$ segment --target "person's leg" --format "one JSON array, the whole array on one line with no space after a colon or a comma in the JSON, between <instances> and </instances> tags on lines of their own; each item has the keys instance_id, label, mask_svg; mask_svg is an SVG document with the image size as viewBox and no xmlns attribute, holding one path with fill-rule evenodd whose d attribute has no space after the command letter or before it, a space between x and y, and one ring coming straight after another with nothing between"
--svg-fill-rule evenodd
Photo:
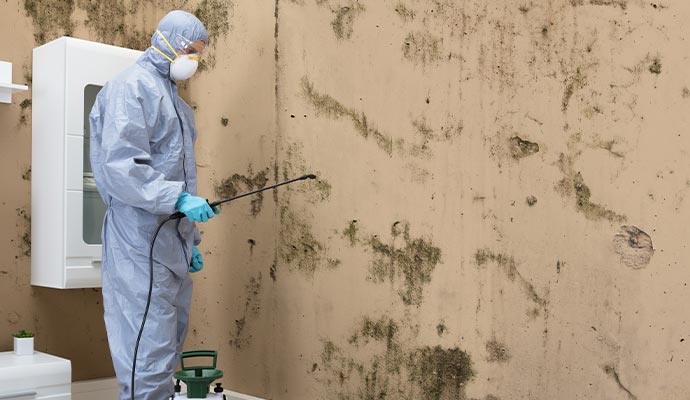
<instances>
[{"instance_id":1,"label":"person's leg","mask_svg":"<svg viewBox=\"0 0 690 400\"><path fill-rule=\"evenodd\" d=\"M191 300L193 288L193 280L188 276L182 280L182 282L179 293L176 298L177 318L177 339L178 345L177 347L178 357L182 350L184 342L188 331L188 326Z\"/></svg>"},{"instance_id":2,"label":"person's leg","mask_svg":"<svg viewBox=\"0 0 690 400\"><path fill-rule=\"evenodd\" d=\"M150 308L138 351L135 379L135 400L160 400L169 398L173 392L172 376L177 362L178 334L177 310L174 304L183 280L178 278L167 268L157 264L154 268L154 285ZM117 377L121 389L120 400L127 400L131 399L130 392L132 358L136 341L146 304L149 283L148 268L129 268L125 265L114 268L104 269L103 290L106 326L111 353ZM138 270L136 274L130 273L134 269Z\"/></svg>"}]
</instances>

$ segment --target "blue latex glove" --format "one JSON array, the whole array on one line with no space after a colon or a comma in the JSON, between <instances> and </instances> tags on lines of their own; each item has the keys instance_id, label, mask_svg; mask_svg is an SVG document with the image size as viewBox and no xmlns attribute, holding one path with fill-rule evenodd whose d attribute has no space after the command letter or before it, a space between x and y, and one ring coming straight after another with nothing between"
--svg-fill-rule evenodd
<instances>
[{"instance_id":1,"label":"blue latex glove","mask_svg":"<svg viewBox=\"0 0 690 400\"><path fill-rule=\"evenodd\" d=\"M184 191L176 203L176 209L185 214L188 219L194 222L206 222L216 214L205 199L197 196L194 196Z\"/></svg>"},{"instance_id":2,"label":"blue latex glove","mask_svg":"<svg viewBox=\"0 0 690 400\"><path fill-rule=\"evenodd\" d=\"M203 267L203 259L201 254L196 246L194 246L191 261L191 263L189 267L189 271L190 273L194 273L199 271L204 268Z\"/></svg>"}]
</instances>

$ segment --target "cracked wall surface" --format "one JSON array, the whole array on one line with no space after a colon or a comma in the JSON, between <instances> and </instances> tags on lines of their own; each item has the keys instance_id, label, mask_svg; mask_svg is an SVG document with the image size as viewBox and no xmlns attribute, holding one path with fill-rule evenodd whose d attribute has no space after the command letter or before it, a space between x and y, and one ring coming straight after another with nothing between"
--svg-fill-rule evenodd
<instances>
[{"instance_id":1,"label":"cracked wall surface","mask_svg":"<svg viewBox=\"0 0 690 400\"><path fill-rule=\"evenodd\" d=\"M208 197L232 195L312 172L319 177L223 208L222 215L202 227L206 268L194 277L196 285L187 348L217 348L229 388L272 399L525 399L683 398L690 388L685 372L690 353L685 306L690 298L686 220L690 173L687 163L690 86L687 75L690 5L680 1L602 0L508 1L468 0L263 0L248 2L213 0L67 2L11 0L0 4L0 29L13 39L1 58L14 62L14 81L31 83L31 47L64 34L141 49L157 19L173 6L187 9L206 21L214 39L199 75L181 87L183 95L195 107L199 132L197 147L200 191ZM26 327L39 333L38 348L72 358L75 379L112 375L98 290L55 291L29 287L30 233L30 94L18 94L1 111L5 194L0 213L8 221L0 265L0 290L8 300L0 304L0 335ZM76 349L76 333L89 332L87 345ZM0 336L0 350L11 348L10 336Z\"/></svg>"}]
</instances>

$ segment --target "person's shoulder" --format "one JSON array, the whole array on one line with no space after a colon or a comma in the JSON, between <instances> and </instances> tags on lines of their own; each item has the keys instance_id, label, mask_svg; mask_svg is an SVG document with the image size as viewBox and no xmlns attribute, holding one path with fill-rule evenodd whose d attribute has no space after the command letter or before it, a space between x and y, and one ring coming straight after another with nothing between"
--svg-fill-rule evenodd
<instances>
[{"instance_id":1,"label":"person's shoulder","mask_svg":"<svg viewBox=\"0 0 690 400\"><path fill-rule=\"evenodd\" d=\"M139 97L143 95L148 96L160 94L160 88L155 76L145 68L137 63L124 70L107 82L103 89L107 90L122 91L127 94Z\"/></svg>"}]
</instances>

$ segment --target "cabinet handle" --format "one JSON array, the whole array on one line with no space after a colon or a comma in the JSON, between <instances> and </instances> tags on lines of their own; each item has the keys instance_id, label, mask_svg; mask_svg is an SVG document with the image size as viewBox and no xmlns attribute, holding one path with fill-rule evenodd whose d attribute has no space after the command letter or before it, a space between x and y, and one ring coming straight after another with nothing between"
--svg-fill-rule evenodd
<instances>
[{"instance_id":1,"label":"cabinet handle","mask_svg":"<svg viewBox=\"0 0 690 400\"><path fill-rule=\"evenodd\" d=\"M16 399L30 396L34 399L37 394L37 392L33 391L28 391L24 392L16 392L12 393L0 394L0 399Z\"/></svg>"}]
</instances>

